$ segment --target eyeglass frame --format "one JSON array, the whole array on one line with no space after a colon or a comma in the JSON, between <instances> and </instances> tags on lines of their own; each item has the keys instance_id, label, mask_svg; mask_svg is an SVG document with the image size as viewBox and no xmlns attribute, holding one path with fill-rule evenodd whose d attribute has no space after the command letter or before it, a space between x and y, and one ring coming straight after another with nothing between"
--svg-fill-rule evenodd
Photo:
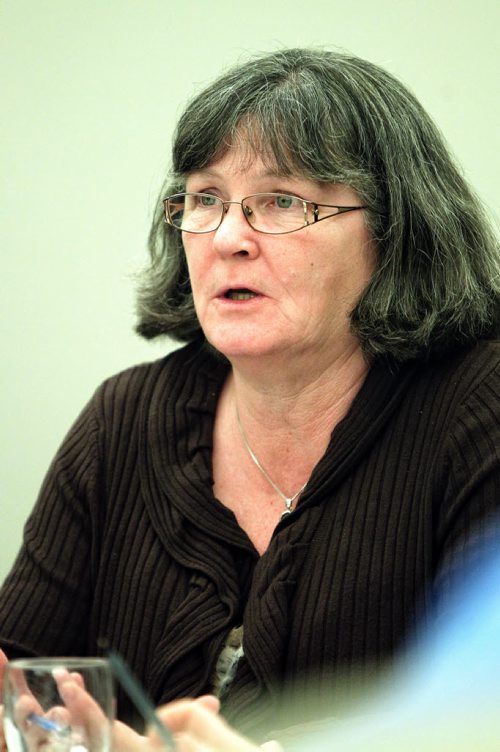
<instances>
[{"instance_id":1,"label":"eyeglass frame","mask_svg":"<svg viewBox=\"0 0 500 752\"><path fill-rule=\"evenodd\" d=\"M248 224L254 231L266 234L276 235L289 234L304 229L326 219L356 210L367 209L367 205L353 206L343 206L323 204L304 199L293 194L289 194L272 192L263 192L252 194L241 199L241 201L225 201L216 195L199 192L180 192L166 197L162 201L164 209L164 220L168 225L181 232L188 232L192 234L207 234L211 232L215 232L221 225L228 210L229 205L234 204L239 205ZM244 202L248 199L263 195L270 196L288 196L299 201L303 204L304 212L304 225L295 229L276 232L272 232L265 230L260 230L252 225L249 219L249 215L244 206ZM189 230L183 229L174 224L169 216L168 202L176 196L187 196L190 195L206 196L217 200L221 203L222 211L220 221L218 225L210 230ZM320 208L332 208L338 210L324 217L318 217ZM313 217L313 222L309 221L308 214L309 207L312 207L311 213ZM252 212L251 208L246 208Z\"/></svg>"}]
</instances>

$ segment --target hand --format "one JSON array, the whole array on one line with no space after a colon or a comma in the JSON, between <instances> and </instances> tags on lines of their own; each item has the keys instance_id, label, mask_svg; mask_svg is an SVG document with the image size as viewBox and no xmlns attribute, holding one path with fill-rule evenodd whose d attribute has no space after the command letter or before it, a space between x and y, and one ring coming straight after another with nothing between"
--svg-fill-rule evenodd
<instances>
[{"instance_id":1,"label":"hand","mask_svg":"<svg viewBox=\"0 0 500 752\"><path fill-rule=\"evenodd\" d=\"M258 747L229 727L223 719L217 715L219 708L219 701L214 696L208 695L195 699L185 699L173 702L158 709L157 713L161 721L168 726L175 738L175 752L283 752L278 742L270 741ZM116 722L114 726L113 747L121 752L158 752L165 749L163 743L153 728L146 736L140 736L123 723Z\"/></svg>"},{"instance_id":2,"label":"hand","mask_svg":"<svg viewBox=\"0 0 500 752\"><path fill-rule=\"evenodd\" d=\"M4 677L5 667L8 661L8 659L4 652L0 648L0 702L4 703L3 702L3 683Z\"/></svg>"},{"instance_id":3,"label":"hand","mask_svg":"<svg viewBox=\"0 0 500 752\"><path fill-rule=\"evenodd\" d=\"M8 659L4 652L0 648L0 752L3 752L7 750L6 744L4 736L3 723L3 684L5 669Z\"/></svg>"},{"instance_id":4,"label":"hand","mask_svg":"<svg viewBox=\"0 0 500 752\"><path fill-rule=\"evenodd\" d=\"M97 752L107 747L106 739L110 731L109 721L94 698L86 691L82 674L75 672L70 672L64 668L58 668L51 671L59 694L64 704L56 705L45 711L29 688L22 670L12 670L10 678L15 687L15 703L13 709L13 718L17 729L28 752L39 752L43 749L69 749L84 743L87 750Z\"/></svg>"},{"instance_id":5,"label":"hand","mask_svg":"<svg viewBox=\"0 0 500 752\"><path fill-rule=\"evenodd\" d=\"M278 752L282 752L281 746L273 741L257 746L230 728L218 714L219 702L214 696L208 695L193 700L187 699L176 701L162 707L158 710L159 717L171 730L175 738L175 752ZM58 713L65 713L64 718L57 716L54 720L63 725L70 721L84 728L92 750L92 739L99 740L100 732L106 720L99 706L86 691L80 675L62 670L58 670L55 676L60 694L66 706L57 709ZM158 752L165 749L163 743L153 728L146 736L140 735L121 722L117 721L113 724L113 748L125 752ZM26 722L26 740L29 750L39 749L43 741L43 730L28 723L27 716L32 712L41 713L40 709L33 707L33 701L28 693L23 693L18 702L18 720ZM2 653L0 657L0 665L4 665L6 660Z\"/></svg>"},{"instance_id":6,"label":"hand","mask_svg":"<svg viewBox=\"0 0 500 752\"><path fill-rule=\"evenodd\" d=\"M176 743L176 752L255 752L262 750L269 752L282 752L281 746L275 741L268 742L259 747L236 732L218 715L219 705L218 699L210 695L193 700L180 700L164 706L158 710L159 719L168 726L174 735ZM151 746L151 752L161 749L161 742L153 729L148 736Z\"/></svg>"}]
</instances>

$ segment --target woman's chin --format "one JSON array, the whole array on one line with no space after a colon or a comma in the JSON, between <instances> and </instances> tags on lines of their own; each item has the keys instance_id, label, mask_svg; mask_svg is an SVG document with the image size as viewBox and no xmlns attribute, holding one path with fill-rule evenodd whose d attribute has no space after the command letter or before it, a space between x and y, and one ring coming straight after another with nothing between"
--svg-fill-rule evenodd
<instances>
[{"instance_id":1,"label":"woman's chin","mask_svg":"<svg viewBox=\"0 0 500 752\"><path fill-rule=\"evenodd\" d=\"M220 337L216 336L212 337L207 337L207 339L213 347L223 354L229 361L233 362L237 360L241 360L253 358L262 358L276 353L278 348L273 348L270 344L256 338L239 336L234 338Z\"/></svg>"}]
</instances>

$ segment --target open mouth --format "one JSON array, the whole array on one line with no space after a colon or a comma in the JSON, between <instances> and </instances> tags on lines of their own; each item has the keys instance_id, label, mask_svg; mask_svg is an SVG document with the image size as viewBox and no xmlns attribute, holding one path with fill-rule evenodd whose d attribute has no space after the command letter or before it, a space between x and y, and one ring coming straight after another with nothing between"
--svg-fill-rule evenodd
<instances>
[{"instance_id":1,"label":"open mouth","mask_svg":"<svg viewBox=\"0 0 500 752\"><path fill-rule=\"evenodd\" d=\"M225 299L236 300L248 300L256 296L258 294L248 289L243 288L241 289L231 289L227 291L224 295Z\"/></svg>"}]
</instances>

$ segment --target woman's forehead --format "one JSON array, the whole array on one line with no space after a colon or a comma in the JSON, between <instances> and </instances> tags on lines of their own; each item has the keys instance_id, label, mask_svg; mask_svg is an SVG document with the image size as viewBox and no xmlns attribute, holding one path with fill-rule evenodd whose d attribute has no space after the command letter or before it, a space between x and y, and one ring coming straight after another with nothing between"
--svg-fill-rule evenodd
<instances>
[{"instance_id":1,"label":"woman's forehead","mask_svg":"<svg viewBox=\"0 0 500 752\"><path fill-rule=\"evenodd\" d=\"M216 152L205 167L210 167L223 161L232 163L232 169L245 172L253 166L257 159L270 175L281 176L296 174L300 173L291 152L285 145L286 138L279 140L279 146L268 136L262 123L255 118L247 117L240 122L235 130L226 135Z\"/></svg>"},{"instance_id":2,"label":"woman's forehead","mask_svg":"<svg viewBox=\"0 0 500 752\"><path fill-rule=\"evenodd\" d=\"M202 177L220 179L224 179L230 176L247 176L251 174L252 178L260 180L286 178L290 180L313 182L300 172L298 168L293 169L291 164L280 165L268 145L260 147L254 143L239 139L229 145L205 166L190 171L186 178Z\"/></svg>"}]
</instances>

